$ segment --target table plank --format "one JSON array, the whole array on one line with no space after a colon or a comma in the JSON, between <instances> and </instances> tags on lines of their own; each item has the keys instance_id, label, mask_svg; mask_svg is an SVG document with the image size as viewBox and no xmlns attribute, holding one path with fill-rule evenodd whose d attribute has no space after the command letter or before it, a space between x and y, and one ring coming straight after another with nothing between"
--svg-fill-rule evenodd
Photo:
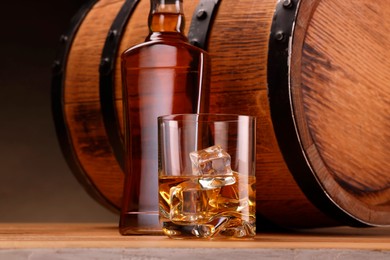
<instances>
[{"instance_id":1,"label":"table plank","mask_svg":"<svg viewBox=\"0 0 390 260\"><path fill-rule=\"evenodd\" d=\"M173 240L163 236L121 236L118 231L117 224L112 223L5 223L0 223L0 249L51 248L143 248L172 249L189 248L230 249L234 248L241 249L341 249L375 250L390 251L390 228L351 228L347 227L327 228L286 232L268 232L260 233L252 240L195 240Z\"/></svg>"}]
</instances>

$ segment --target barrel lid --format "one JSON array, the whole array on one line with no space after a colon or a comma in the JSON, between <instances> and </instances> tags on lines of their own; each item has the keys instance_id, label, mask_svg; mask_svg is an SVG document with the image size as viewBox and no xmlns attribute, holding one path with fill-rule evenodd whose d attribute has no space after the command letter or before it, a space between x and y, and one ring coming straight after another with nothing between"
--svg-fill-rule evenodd
<instances>
[{"instance_id":1,"label":"barrel lid","mask_svg":"<svg viewBox=\"0 0 390 260\"><path fill-rule=\"evenodd\" d=\"M369 2L361 0L340 2L336 0L318 1L300 1L296 14L291 37L287 43L286 72L285 84L282 89L275 90L278 82L270 82L271 108L278 139L286 161L295 178L308 197L319 206L319 201L329 200L324 211L337 211L339 215L357 222L372 225L390 225L390 86L390 33L390 6L383 1ZM271 79L281 70L273 68L271 63Z\"/></svg>"}]
</instances>

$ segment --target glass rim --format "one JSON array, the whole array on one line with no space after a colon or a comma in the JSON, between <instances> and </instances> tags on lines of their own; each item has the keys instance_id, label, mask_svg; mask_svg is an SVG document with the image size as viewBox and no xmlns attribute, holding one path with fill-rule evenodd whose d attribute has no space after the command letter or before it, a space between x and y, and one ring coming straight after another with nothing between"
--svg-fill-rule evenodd
<instances>
[{"instance_id":1,"label":"glass rim","mask_svg":"<svg viewBox=\"0 0 390 260\"><path fill-rule=\"evenodd\" d=\"M181 114L175 114L163 115L158 117L158 121L165 121L163 122L172 121L180 121L184 122L188 121L199 122L237 122L243 119L246 119L252 121L256 120L256 117L248 115L235 114L223 113L183 113Z\"/></svg>"}]
</instances>

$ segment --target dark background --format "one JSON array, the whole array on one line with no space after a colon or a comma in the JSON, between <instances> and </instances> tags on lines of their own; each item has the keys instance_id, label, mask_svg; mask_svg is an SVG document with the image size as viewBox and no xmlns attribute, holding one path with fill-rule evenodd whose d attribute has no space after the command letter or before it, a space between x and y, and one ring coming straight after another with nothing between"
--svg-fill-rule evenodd
<instances>
[{"instance_id":1,"label":"dark background","mask_svg":"<svg viewBox=\"0 0 390 260\"><path fill-rule=\"evenodd\" d=\"M87 0L47 0L33 1L23 0L19 1L6 1L0 9L0 142L0 222L116 222L118 217L93 200L78 182L68 167L63 157L58 143L51 112L51 67L56 55L59 44L59 37L69 27L70 19Z\"/></svg>"}]
</instances>

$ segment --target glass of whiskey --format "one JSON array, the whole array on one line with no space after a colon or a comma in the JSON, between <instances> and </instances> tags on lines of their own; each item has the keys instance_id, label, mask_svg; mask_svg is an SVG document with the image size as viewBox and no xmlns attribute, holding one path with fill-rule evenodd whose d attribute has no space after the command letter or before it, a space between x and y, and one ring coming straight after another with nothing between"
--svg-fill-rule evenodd
<instances>
[{"instance_id":1,"label":"glass of whiskey","mask_svg":"<svg viewBox=\"0 0 390 260\"><path fill-rule=\"evenodd\" d=\"M256 122L254 117L242 115L220 114L179 114L158 117L158 124L159 218L163 233L171 238L178 239L195 238L193 239L252 238L256 235L256 219L255 214L256 204L256 179L255 172L256 142L255 138Z\"/></svg>"}]
</instances>

